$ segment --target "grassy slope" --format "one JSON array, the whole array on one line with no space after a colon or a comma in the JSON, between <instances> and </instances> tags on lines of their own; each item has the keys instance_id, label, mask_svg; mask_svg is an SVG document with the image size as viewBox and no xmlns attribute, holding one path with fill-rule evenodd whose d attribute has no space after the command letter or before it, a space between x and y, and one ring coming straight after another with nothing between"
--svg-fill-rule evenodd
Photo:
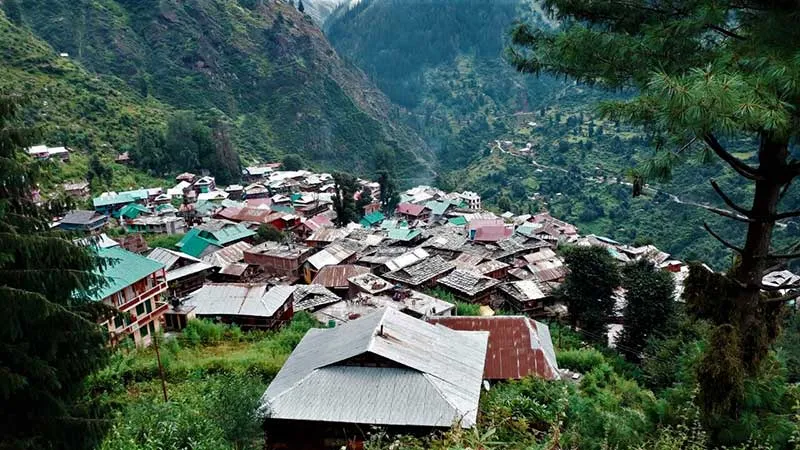
<instances>
[{"instance_id":1,"label":"grassy slope","mask_svg":"<svg viewBox=\"0 0 800 450\"><path fill-rule=\"evenodd\" d=\"M236 124L234 138L242 153L261 159L276 158L285 153L298 153L320 166L368 172L374 168L373 152L379 147L395 152L401 175L429 177L430 155L424 144L413 132L393 121L394 107L366 81L362 74L342 62L310 19L283 2L265 2L263 7L254 10L246 9L233 0L201 0L190 4L174 1L101 0L77 5L67 1L31 0L23 3L24 19L36 33L61 51L67 51L93 71L118 77L142 94L147 94L177 108L194 110L201 116L225 114Z\"/></svg>"},{"instance_id":2,"label":"grassy slope","mask_svg":"<svg viewBox=\"0 0 800 450\"><path fill-rule=\"evenodd\" d=\"M141 124L161 123L170 112L170 108L154 99L143 99L118 80L111 77L90 74L79 64L68 58L59 57L55 50L25 29L14 26L0 12L0 47L2 54L0 66L0 91L25 95L28 101L24 111L25 122L39 130L40 141L50 145L68 145L79 150L98 150L102 155L102 159L115 170L111 188L124 189L160 182L139 172L112 162L118 150L134 141L137 127ZM56 164L53 173L53 182L64 180L79 180L85 177L89 158L83 153L74 155L69 164Z\"/></svg>"}]
</instances>

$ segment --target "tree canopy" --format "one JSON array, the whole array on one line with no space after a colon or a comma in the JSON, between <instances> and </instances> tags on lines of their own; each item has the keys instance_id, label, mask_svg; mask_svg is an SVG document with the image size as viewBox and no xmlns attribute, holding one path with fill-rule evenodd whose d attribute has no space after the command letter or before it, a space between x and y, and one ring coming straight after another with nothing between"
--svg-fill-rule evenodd
<instances>
[{"instance_id":1,"label":"tree canopy","mask_svg":"<svg viewBox=\"0 0 800 450\"><path fill-rule=\"evenodd\" d=\"M548 72L568 76L582 82L631 93L627 100L603 103L599 110L607 117L641 125L651 134L656 150L654 158L634 175L635 194L648 176L665 177L677 162L696 152L704 159L716 157L753 187L749 207L735 203L713 178L709 181L725 207L710 211L745 224L747 231L742 243L728 242L706 224L707 231L738 256L732 268L720 277L697 265L693 268L687 284L687 301L696 315L714 323L708 353L699 366L702 402L707 418L718 413L737 418L742 410L744 378L756 376L778 332L780 304L794 296L762 295L762 276L777 264L797 256L796 249L773 249L771 245L776 221L800 216L800 211L787 211L780 206L796 177L800 176L800 163L788 150L800 131L800 29L796 25L800 15L800 5L792 1L723 0L677 1L548 0L545 5L561 22L560 30L546 31L523 24L513 29L509 60L524 73ZM740 157L730 149L734 146L747 148L751 157Z\"/></svg>"},{"instance_id":2,"label":"tree canopy","mask_svg":"<svg viewBox=\"0 0 800 450\"><path fill-rule=\"evenodd\" d=\"M27 160L23 150L29 143L30 131L20 127L18 116L19 104L16 98L5 96L0 98L0 231L0 296L3 313L0 317L0 432L3 447L19 449L64 449L89 448L98 436L97 423L90 420L86 406L78 401L84 378L103 364L106 354L106 337L96 322L103 310L88 297L103 280L93 270L102 263L90 250L78 246L65 236L49 231L51 216L63 210L64 204L49 202L43 209L32 200L31 192L40 178L40 165Z\"/></svg>"},{"instance_id":3,"label":"tree canopy","mask_svg":"<svg viewBox=\"0 0 800 450\"><path fill-rule=\"evenodd\" d=\"M587 339L598 343L607 344L608 325L615 306L614 291L620 284L620 276L616 263L605 248L592 246L594 247L576 247L569 250L566 255L565 262L569 271L564 283L559 287L557 294L566 300L569 310L570 318L573 328L579 326L584 333Z\"/></svg>"}]
</instances>

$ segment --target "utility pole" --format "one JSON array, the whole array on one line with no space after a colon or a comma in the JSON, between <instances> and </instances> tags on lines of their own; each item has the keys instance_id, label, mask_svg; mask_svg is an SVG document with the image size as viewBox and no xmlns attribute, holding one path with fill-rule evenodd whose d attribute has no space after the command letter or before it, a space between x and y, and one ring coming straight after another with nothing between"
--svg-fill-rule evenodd
<instances>
[{"instance_id":1,"label":"utility pole","mask_svg":"<svg viewBox=\"0 0 800 450\"><path fill-rule=\"evenodd\" d=\"M168 402L168 398L167 391L166 382L164 374L163 367L160 356L159 348L158 343L158 334L153 332L153 339L157 360L162 387L164 402Z\"/></svg>"}]
</instances>

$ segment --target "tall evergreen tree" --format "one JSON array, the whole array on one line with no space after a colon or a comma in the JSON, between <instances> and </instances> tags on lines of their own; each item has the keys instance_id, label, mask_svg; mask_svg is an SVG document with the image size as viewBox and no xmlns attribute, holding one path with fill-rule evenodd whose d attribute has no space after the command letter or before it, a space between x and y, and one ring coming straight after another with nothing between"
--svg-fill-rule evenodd
<instances>
[{"instance_id":1,"label":"tall evergreen tree","mask_svg":"<svg viewBox=\"0 0 800 450\"><path fill-rule=\"evenodd\" d=\"M298 7L297 5L298 11L300 11L302 14L305 10L305 7L303 3L303 0L298 0Z\"/></svg>"},{"instance_id":2,"label":"tall evergreen tree","mask_svg":"<svg viewBox=\"0 0 800 450\"><path fill-rule=\"evenodd\" d=\"M622 286L625 290L626 302L623 315L625 325L617 341L617 346L626 357L633 361L639 361L642 353L647 344L649 338L656 336L663 332L674 311L674 299L675 283L671 273L657 268L647 260L641 260L628 264L622 268Z\"/></svg>"},{"instance_id":3,"label":"tall evergreen tree","mask_svg":"<svg viewBox=\"0 0 800 450\"><path fill-rule=\"evenodd\" d=\"M707 418L720 415L736 419L742 409L745 378L756 376L778 332L781 303L795 295L763 295L762 277L774 264L799 256L794 249L773 251L770 244L777 220L800 216L800 211L782 211L781 202L800 173L800 162L792 158L788 147L800 135L800 26L800 4L794 1L726 0L673 1L663 0L547 0L547 7L563 23L560 29L551 33L520 24L513 32L509 58L519 70L528 73L551 72L612 89L635 88L638 94L629 100L610 102L600 108L605 117L644 125L654 138L661 154L643 175L665 175L673 162L695 149L714 155L754 188L748 207L737 204L712 178L710 184L730 210L714 210L729 219L743 222L748 230L741 244L726 241L706 225L708 232L737 255L736 263L723 275L711 274L699 266L692 268L685 297L695 314L715 324L706 356L698 367L701 390L699 399ZM739 159L728 147L735 140L751 147L755 158Z\"/></svg>"},{"instance_id":4,"label":"tall evergreen tree","mask_svg":"<svg viewBox=\"0 0 800 450\"><path fill-rule=\"evenodd\" d=\"M400 201L400 197L393 179L390 172L387 170L379 170L377 173L378 182L380 187L380 198L381 210L388 215L393 213L397 205Z\"/></svg>"},{"instance_id":5,"label":"tall evergreen tree","mask_svg":"<svg viewBox=\"0 0 800 450\"><path fill-rule=\"evenodd\" d=\"M59 212L63 205L50 203L44 209L33 202L30 194L40 176L39 166L27 161L22 150L29 144L29 131L20 128L17 120L18 102L14 97L2 96L0 100L0 300L3 312L0 316L0 447L19 449L75 449L91 447L99 431L78 399L84 378L102 364L107 353L105 335L96 323L100 308L87 297L101 280L93 271L100 262L91 252L59 234L49 231L50 216Z\"/></svg>"},{"instance_id":6,"label":"tall evergreen tree","mask_svg":"<svg viewBox=\"0 0 800 450\"><path fill-rule=\"evenodd\" d=\"M337 172L333 174L335 189L335 193L333 199L334 210L337 214L336 223L337 226L343 227L352 222L357 222L360 216L355 204L355 195L357 188L357 184L356 180L353 176L346 173Z\"/></svg>"},{"instance_id":7,"label":"tall evergreen tree","mask_svg":"<svg viewBox=\"0 0 800 450\"><path fill-rule=\"evenodd\" d=\"M229 184L237 182L241 179L241 166L239 156L230 139L230 129L229 125L221 120L215 120L211 125L213 145L215 150L211 158L212 162L208 167L216 177L218 182L224 184Z\"/></svg>"},{"instance_id":8,"label":"tall evergreen tree","mask_svg":"<svg viewBox=\"0 0 800 450\"><path fill-rule=\"evenodd\" d=\"M558 288L557 295L567 302L572 328L580 327L587 339L598 343L607 344L608 325L615 306L614 291L620 284L620 277L617 265L607 250L601 247L577 247L569 250L564 259L569 271L564 283Z\"/></svg>"}]
</instances>

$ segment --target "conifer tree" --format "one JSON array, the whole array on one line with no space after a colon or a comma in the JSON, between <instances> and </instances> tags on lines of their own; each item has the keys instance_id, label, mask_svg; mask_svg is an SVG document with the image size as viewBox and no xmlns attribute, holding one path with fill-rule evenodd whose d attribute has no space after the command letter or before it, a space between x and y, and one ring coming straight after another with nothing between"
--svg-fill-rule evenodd
<instances>
[{"instance_id":1,"label":"conifer tree","mask_svg":"<svg viewBox=\"0 0 800 450\"><path fill-rule=\"evenodd\" d=\"M40 166L28 160L22 149L28 145L31 132L18 126L19 98L0 95L0 302L2 306L0 317L0 447L20 449L74 449L90 447L98 436L97 422L87 418L85 409L77 400L84 378L102 364L106 355L106 338L96 321L102 309L88 297L101 281L94 271L100 262L93 253L59 234L49 231L50 218L65 206L52 202L41 208L32 201L31 192L40 176Z\"/></svg>"},{"instance_id":2,"label":"conifer tree","mask_svg":"<svg viewBox=\"0 0 800 450\"><path fill-rule=\"evenodd\" d=\"M400 201L400 197L393 179L390 172L387 170L380 170L376 173L380 189L380 197L381 209L385 214L389 215L393 213L397 205Z\"/></svg>"},{"instance_id":3,"label":"conifer tree","mask_svg":"<svg viewBox=\"0 0 800 450\"><path fill-rule=\"evenodd\" d=\"M674 296L675 286L672 274L657 268L647 260L641 260L628 264L622 268L622 286L625 290L626 303L623 311L624 327L617 341L617 346L626 357L633 361L639 361L642 353L647 344L649 338L657 336L664 330L674 311Z\"/></svg>"},{"instance_id":4,"label":"conifer tree","mask_svg":"<svg viewBox=\"0 0 800 450\"><path fill-rule=\"evenodd\" d=\"M335 222L337 226L343 227L350 223L358 220L359 216L356 210L355 199L355 195L357 188L357 183L354 177L346 173L338 172L333 174L335 189L333 200L334 211L338 214Z\"/></svg>"},{"instance_id":5,"label":"conifer tree","mask_svg":"<svg viewBox=\"0 0 800 450\"><path fill-rule=\"evenodd\" d=\"M746 236L738 242L726 241L706 224L709 233L737 255L736 263L724 274L713 274L698 266L692 268L685 297L694 314L710 320L714 325L707 354L697 369L701 388L699 399L707 418L718 415L736 419L743 408L745 378L757 375L778 332L781 304L797 295L763 294L762 276L777 264L799 256L796 249L772 249L772 235L778 220L800 216L800 211L788 211L780 205L800 172L800 162L792 157L788 146L798 138L800 115L800 4L794 1L726 0L673 1L665 0L547 0L547 8L562 22L559 31L542 31L523 24L514 28L508 57L518 70L527 73L550 72L611 89L628 89L637 92L630 100L607 102L599 110L607 118L643 125L657 143L657 157L640 175L666 175L674 163L695 150L704 155L714 155L754 188L748 205L737 204L712 178L709 182L726 208L711 211L746 225ZM734 141L748 145L755 157L741 159L729 148Z\"/></svg>"},{"instance_id":6,"label":"conifer tree","mask_svg":"<svg viewBox=\"0 0 800 450\"><path fill-rule=\"evenodd\" d=\"M606 249L599 247L577 247L569 250L564 259L569 272L564 282L555 293L567 302L572 328L580 327L587 339L598 343L607 344L607 335L610 318L615 306L614 291L620 284L620 278L617 266Z\"/></svg>"},{"instance_id":7,"label":"conifer tree","mask_svg":"<svg viewBox=\"0 0 800 450\"><path fill-rule=\"evenodd\" d=\"M298 0L298 5L297 7L299 12L303 13L305 10L304 3L303 5L303 0Z\"/></svg>"}]
</instances>

